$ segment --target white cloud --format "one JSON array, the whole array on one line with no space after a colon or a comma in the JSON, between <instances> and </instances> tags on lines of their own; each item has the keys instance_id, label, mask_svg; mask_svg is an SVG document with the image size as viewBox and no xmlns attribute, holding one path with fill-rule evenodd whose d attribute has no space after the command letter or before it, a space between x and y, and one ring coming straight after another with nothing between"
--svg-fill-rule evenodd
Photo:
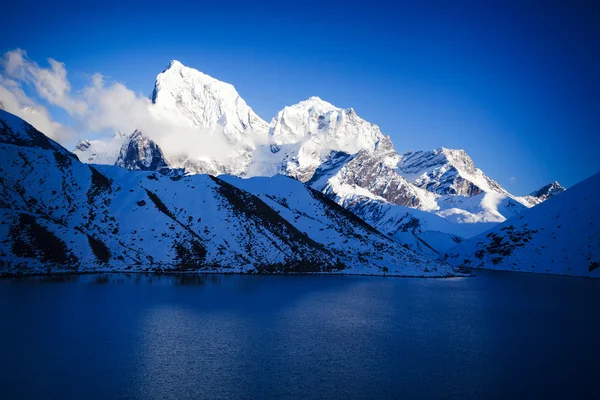
<instances>
[{"instance_id":1,"label":"white cloud","mask_svg":"<svg viewBox=\"0 0 600 400\"><path fill-rule=\"evenodd\" d=\"M513 182L513 183L517 181L517 178L513 176L511 178L510 176L510 181Z\"/></svg>"},{"instance_id":2,"label":"white cloud","mask_svg":"<svg viewBox=\"0 0 600 400\"><path fill-rule=\"evenodd\" d=\"M37 103L28 97L23 91L19 83L13 80L7 79L0 75L0 108L20 117L51 138L59 142L64 143L74 139L76 135L72 129L53 120L47 108Z\"/></svg>"},{"instance_id":3,"label":"white cloud","mask_svg":"<svg viewBox=\"0 0 600 400\"><path fill-rule=\"evenodd\" d=\"M128 133L138 129L159 144L168 155L185 155L196 158L208 157L217 160L227 158L237 149L232 149L220 135L202 131L189 125L186 121L178 120L171 116L159 115L148 98L129 89L123 84L116 82L107 82L101 74L93 74L85 86L77 90L73 90L67 76L67 71L64 64L52 59L48 59L49 67L42 67L28 58L25 50L17 49L5 53L0 61L5 76L0 75L0 100L6 110L17 115L62 144L66 144L76 136L79 140L85 138L92 132L101 133L118 131ZM80 134L74 136L73 129L55 122L46 108L27 96L22 89L23 85L32 88L39 97L50 104L66 111L71 118L71 124Z\"/></svg>"},{"instance_id":4,"label":"white cloud","mask_svg":"<svg viewBox=\"0 0 600 400\"><path fill-rule=\"evenodd\" d=\"M33 86L40 97L52 104L60 107L64 109L70 114L80 115L86 113L86 104L71 97L71 87L67 77L67 72L63 64L52 59L48 59L51 68L42 68L36 63L27 59L25 50L17 49L5 53L0 63L8 76L19 81Z\"/></svg>"}]
</instances>

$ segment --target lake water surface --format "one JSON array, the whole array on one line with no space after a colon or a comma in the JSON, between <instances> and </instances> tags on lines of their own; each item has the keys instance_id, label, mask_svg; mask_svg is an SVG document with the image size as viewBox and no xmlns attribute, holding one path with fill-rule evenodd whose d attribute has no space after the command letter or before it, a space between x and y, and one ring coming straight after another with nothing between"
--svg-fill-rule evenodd
<instances>
[{"instance_id":1,"label":"lake water surface","mask_svg":"<svg viewBox=\"0 0 600 400\"><path fill-rule=\"evenodd\" d=\"M497 272L478 272L474 278L422 279L338 276L136 275L107 275L0 280L0 399L192 399L211 398L234 399L359 399L412 398L416 399L599 398L598 369L600 358L600 280Z\"/></svg>"}]
</instances>

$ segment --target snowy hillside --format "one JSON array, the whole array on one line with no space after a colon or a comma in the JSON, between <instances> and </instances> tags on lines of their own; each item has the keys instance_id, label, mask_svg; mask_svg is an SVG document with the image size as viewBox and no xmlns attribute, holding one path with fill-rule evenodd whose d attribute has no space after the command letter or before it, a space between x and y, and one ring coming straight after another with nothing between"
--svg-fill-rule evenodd
<instances>
[{"instance_id":1,"label":"snowy hillside","mask_svg":"<svg viewBox=\"0 0 600 400\"><path fill-rule=\"evenodd\" d=\"M598 209L598 199L600 195L600 174L596 174L582 182L536 206L498 225L487 232L461 243L448 251L447 261L454 265L493 269L596 277L600 277L600 213Z\"/></svg>"},{"instance_id":2,"label":"snowy hillside","mask_svg":"<svg viewBox=\"0 0 600 400\"><path fill-rule=\"evenodd\" d=\"M435 213L453 223L458 224L470 224L477 223L502 222L511 217L518 214L528 208L507 193L500 193L491 191L482 193L472 196L445 195L438 198L437 201L438 209Z\"/></svg>"},{"instance_id":3,"label":"snowy hillside","mask_svg":"<svg viewBox=\"0 0 600 400\"><path fill-rule=\"evenodd\" d=\"M379 269L396 263L398 259L407 259L413 262L419 262L419 258L415 258L411 246L403 246L404 242L398 243L383 235L319 192L311 189L297 180L281 175L270 178L257 178L243 179L231 176L220 176L225 181L257 196L302 232L306 232L312 239L324 245L335 254L351 259L352 263L370 265ZM344 214L347 218L339 219L339 213Z\"/></svg>"},{"instance_id":4,"label":"snowy hillside","mask_svg":"<svg viewBox=\"0 0 600 400\"><path fill-rule=\"evenodd\" d=\"M243 272L330 272L432 276L452 275L450 267L430 260L392 242L375 230L318 194L291 180L291 187L280 181L283 177L261 182L264 189L278 187L286 193L266 192L260 196L270 203L221 179L205 175L166 177L153 172L130 171L114 166L92 166L81 163L70 153L13 115L0 111L0 214L0 274L99 271L200 271ZM297 211L284 211L285 204L296 204Z\"/></svg>"}]
</instances>

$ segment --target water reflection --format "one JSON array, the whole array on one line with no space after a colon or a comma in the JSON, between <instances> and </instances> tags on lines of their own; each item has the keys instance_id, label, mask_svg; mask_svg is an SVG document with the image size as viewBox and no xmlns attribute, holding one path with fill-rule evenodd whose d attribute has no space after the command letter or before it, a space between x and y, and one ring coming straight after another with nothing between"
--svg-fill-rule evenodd
<instances>
[{"instance_id":1,"label":"water reflection","mask_svg":"<svg viewBox=\"0 0 600 400\"><path fill-rule=\"evenodd\" d=\"M128 283L150 285L154 284L173 285L203 285L208 283L217 284L221 282L224 275L215 273L205 273L201 274L189 273L170 274L132 273L92 273L88 274L59 274L42 276L20 277L3 279L6 281L11 281L15 283L68 283L99 284L99 285Z\"/></svg>"},{"instance_id":2,"label":"water reflection","mask_svg":"<svg viewBox=\"0 0 600 400\"><path fill-rule=\"evenodd\" d=\"M478 277L453 279L396 279L376 277L307 276L251 276L207 274L158 275L128 274L69 275L0 280L1 343L10 344L3 347L0 378L1 398L103 399L108 398L279 398L536 398L545 397L582 398L593 385L596 361L600 356L600 321L595 317L600 296L600 281L516 274L478 273Z\"/></svg>"}]
</instances>

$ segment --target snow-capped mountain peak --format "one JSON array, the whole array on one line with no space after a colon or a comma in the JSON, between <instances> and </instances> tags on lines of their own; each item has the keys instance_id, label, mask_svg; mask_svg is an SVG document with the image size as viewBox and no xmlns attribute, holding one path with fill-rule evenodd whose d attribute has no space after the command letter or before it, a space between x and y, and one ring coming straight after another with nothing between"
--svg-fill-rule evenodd
<instances>
[{"instance_id":1,"label":"snow-capped mountain peak","mask_svg":"<svg viewBox=\"0 0 600 400\"><path fill-rule=\"evenodd\" d=\"M530 196L536 197L544 200L548 198L552 197L566 190L565 188L560 185L557 181L546 185L538 190L531 193Z\"/></svg>"},{"instance_id":2,"label":"snow-capped mountain peak","mask_svg":"<svg viewBox=\"0 0 600 400\"><path fill-rule=\"evenodd\" d=\"M186 67L178 61L172 60L164 71L157 76L151 102L164 114L181 117L189 122L191 126L199 128L204 132L213 133L217 131L221 132L230 144L243 144L251 146L261 137L266 137L268 126L246 103L241 97L233 85L218 80L193 68Z\"/></svg>"},{"instance_id":3,"label":"snow-capped mountain peak","mask_svg":"<svg viewBox=\"0 0 600 400\"><path fill-rule=\"evenodd\" d=\"M322 114L331 111L336 110L339 108L317 96L312 96L294 105L285 108L296 108L309 110L307 109L313 109L316 114Z\"/></svg>"},{"instance_id":4,"label":"snow-capped mountain peak","mask_svg":"<svg viewBox=\"0 0 600 400\"><path fill-rule=\"evenodd\" d=\"M375 150L380 142L389 142L389 138L382 133L377 125L370 123L359 117L352 108L339 108L319 97L313 96L294 105L286 107L278 113L271 123L269 131L269 142L278 145L303 142L309 140L317 140L330 150L342 151L353 154L363 149Z\"/></svg>"},{"instance_id":5,"label":"snow-capped mountain peak","mask_svg":"<svg viewBox=\"0 0 600 400\"><path fill-rule=\"evenodd\" d=\"M565 191L566 189L560 185L557 181L548 184L524 197L522 198L526 201L532 206L539 204L550 198L555 196Z\"/></svg>"},{"instance_id":6,"label":"snow-capped mountain peak","mask_svg":"<svg viewBox=\"0 0 600 400\"><path fill-rule=\"evenodd\" d=\"M507 193L502 186L487 176L478 168L464 150L449 149L442 147L431 151L408 152L403 154L398 165L398 170L405 178L418 186L442 195L453 194L472 196L487 192Z\"/></svg>"}]
</instances>

